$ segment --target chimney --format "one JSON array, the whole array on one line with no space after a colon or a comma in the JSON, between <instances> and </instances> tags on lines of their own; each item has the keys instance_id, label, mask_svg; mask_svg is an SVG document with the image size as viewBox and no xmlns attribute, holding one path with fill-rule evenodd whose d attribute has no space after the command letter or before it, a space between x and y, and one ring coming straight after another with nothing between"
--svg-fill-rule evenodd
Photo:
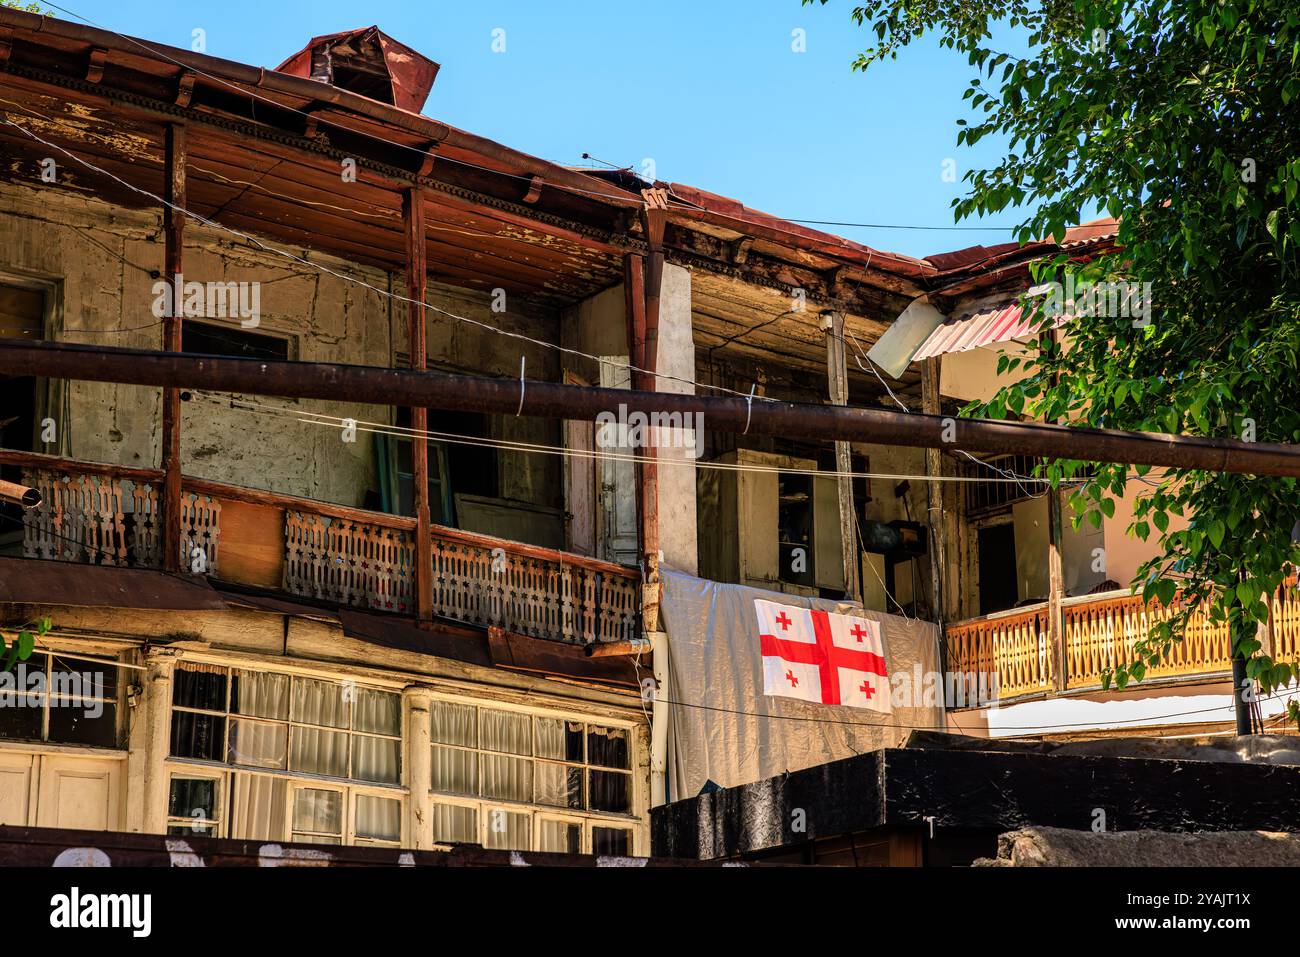
<instances>
[{"instance_id":1,"label":"chimney","mask_svg":"<svg viewBox=\"0 0 1300 957\"><path fill-rule=\"evenodd\" d=\"M439 65L380 31L376 25L365 28L313 38L307 46L276 68L278 72L314 79L414 113L421 111L439 69Z\"/></svg>"}]
</instances>

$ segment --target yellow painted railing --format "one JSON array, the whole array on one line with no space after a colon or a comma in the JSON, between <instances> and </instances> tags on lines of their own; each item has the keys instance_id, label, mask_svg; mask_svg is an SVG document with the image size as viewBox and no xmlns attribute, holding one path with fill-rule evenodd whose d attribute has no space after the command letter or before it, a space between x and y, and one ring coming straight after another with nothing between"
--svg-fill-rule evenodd
<instances>
[{"instance_id":1,"label":"yellow painted railing","mask_svg":"<svg viewBox=\"0 0 1300 957\"><path fill-rule=\"evenodd\" d=\"M1048 604L1042 603L949 625L946 631L949 671L988 676L1000 700L1053 691L1076 690L1101 687L1103 670L1134 662L1133 648L1155 622L1172 616L1179 608L1145 604L1140 596L1113 592L1101 595L1065 599L1061 605L1065 675L1057 676L1057 649L1052 638ZM1170 678L1217 674L1231 670L1230 636L1226 623L1213 623L1199 610L1192 615L1182 640L1175 643L1160 663L1147 669L1146 678ZM1284 589L1274 600L1274 655L1279 658L1294 659L1300 651L1300 596L1292 589Z\"/></svg>"},{"instance_id":2,"label":"yellow painted railing","mask_svg":"<svg viewBox=\"0 0 1300 957\"><path fill-rule=\"evenodd\" d=\"M1047 604L1041 603L1023 608L970 620L949 626L946 635L950 671L985 676L999 699L1052 690L1054 673Z\"/></svg>"}]
</instances>

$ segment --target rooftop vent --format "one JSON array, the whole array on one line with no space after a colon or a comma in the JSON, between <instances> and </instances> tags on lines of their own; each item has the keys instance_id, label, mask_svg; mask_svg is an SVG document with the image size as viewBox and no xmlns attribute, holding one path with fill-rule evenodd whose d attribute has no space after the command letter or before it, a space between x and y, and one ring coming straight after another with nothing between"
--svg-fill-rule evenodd
<instances>
[{"instance_id":1,"label":"rooftop vent","mask_svg":"<svg viewBox=\"0 0 1300 957\"><path fill-rule=\"evenodd\" d=\"M305 48L289 58L276 69L280 72L310 78L416 113L421 111L439 69L439 65L383 33L375 26L313 38Z\"/></svg>"}]
</instances>

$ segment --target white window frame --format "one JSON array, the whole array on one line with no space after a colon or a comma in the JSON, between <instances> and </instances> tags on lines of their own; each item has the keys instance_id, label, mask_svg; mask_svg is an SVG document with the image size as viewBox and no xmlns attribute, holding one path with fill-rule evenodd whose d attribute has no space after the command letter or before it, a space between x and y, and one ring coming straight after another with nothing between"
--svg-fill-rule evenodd
<instances>
[{"instance_id":1,"label":"white window frame","mask_svg":"<svg viewBox=\"0 0 1300 957\"><path fill-rule=\"evenodd\" d=\"M245 770L274 771L301 778L326 781L344 781L364 785L387 787L400 785L404 771L405 747L401 716L401 693L392 688L340 678L323 677L273 669L261 669L242 664L195 662L190 663L225 669L225 710L220 711L175 704L173 695L169 713L188 713L224 718L220 758L212 760L170 755L172 760L198 763L204 765L214 764ZM394 735L355 729L356 715L355 700L348 703L349 724L346 728L318 725L294 719L292 709L294 681L314 681L327 684L342 685L351 683L357 691L374 691L392 695L398 699L399 712L398 733ZM230 711L235 670L283 677L288 680L287 705L288 717L284 719L237 714ZM324 775L290 768L294 728L303 728L348 736L346 776ZM230 759L230 738L232 724L236 721L258 724L283 726L285 730L285 767L281 768L236 763ZM353 777L354 741L359 736L398 742L398 779L392 782L374 782ZM186 669L183 662L177 665L177 671Z\"/></svg>"}]
</instances>

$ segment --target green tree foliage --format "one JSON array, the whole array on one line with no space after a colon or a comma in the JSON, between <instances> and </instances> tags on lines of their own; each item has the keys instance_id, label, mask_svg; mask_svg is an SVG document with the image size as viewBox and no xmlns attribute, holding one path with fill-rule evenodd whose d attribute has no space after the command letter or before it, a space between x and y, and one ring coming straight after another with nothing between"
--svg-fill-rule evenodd
<instances>
[{"instance_id":1,"label":"green tree foliage","mask_svg":"<svg viewBox=\"0 0 1300 957\"><path fill-rule=\"evenodd\" d=\"M959 121L959 145L999 135L1008 145L997 166L966 173L967 193L953 203L958 220L1027 208L1017 238L1059 237L1088 210L1101 209L1121 220L1118 251L1079 265L1060 258L1038 265L1036 280L1151 283L1149 325L1104 309L1070 319L1064 353L1044 338L1018 373L1029 377L1002 388L992 402L966 412L1000 418L1013 413L1089 426L1285 443L1300 443L1300 275L1300 4L1290 0L878 0L858 6L851 15L876 41L853 64L862 71L926 34L967 59L975 75L964 95L974 116ZM1300 506L1296 480L1100 463L1054 462L1047 472L1069 486L1075 522L1098 526L1128 489L1138 492L1128 533L1158 543L1160 555L1142 567L1133 584L1146 598L1168 605L1181 593L1180 613L1156 628L1111 678L1120 686L1143 677L1180 638L1192 605L1205 599L1215 621L1230 620L1250 675L1267 694L1296 676L1296 664L1264 655L1257 635L1269 612L1262 597L1275 591L1300 555L1291 537ZM1027 56L1014 57L993 47L993 33L1024 39Z\"/></svg>"}]
</instances>

